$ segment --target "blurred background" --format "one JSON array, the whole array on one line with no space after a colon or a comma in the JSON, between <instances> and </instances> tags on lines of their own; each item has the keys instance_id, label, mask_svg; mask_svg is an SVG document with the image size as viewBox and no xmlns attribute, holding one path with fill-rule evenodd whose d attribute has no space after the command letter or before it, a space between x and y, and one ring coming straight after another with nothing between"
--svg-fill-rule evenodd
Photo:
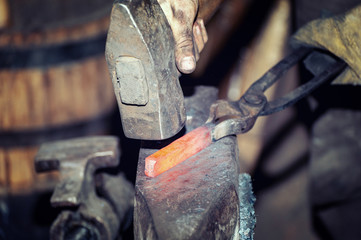
<instances>
[{"instance_id":1,"label":"blurred background","mask_svg":"<svg viewBox=\"0 0 361 240\"><path fill-rule=\"evenodd\" d=\"M115 135L121 138L122 157L119 169L124 172L128 180L134 183L139 145L139 141L127 139L122 134L121 124L112 86L104 56L106 37L113 0L0 0L0 239L48 239L50 226L60 211L50 206L50 197L59 177L56 172L37 174L34 169L34 157L41 143L56 140L89 135ZM339 137L338 132L347 128L357 136L360 122L359 87L324 86L294 107L268 117L260 118L250 133L238 136L238 141L242 171L252 174L254 191L257 199L256 206L257 224L254 239L293 239L349 239L346 232L352 232L352 222L357 227L355 211L360 209L360 194L355 198L340 198L353 205L350 209L338 199L336 208L342 206L341 210L333 211L335 205L330 196L315 198L319 186L314 184L320 177L330 179L320 188L329 190L338 185L342 188L350 186L349 194L355 192L354 183L360 181L359 175L340 183L335 180L339 174L344 175L359 168L360 144L346 156L337 152L321 161L322 157L313 139L330 139ZM209 39L193 74L180 77L182 87L186 88L198 85L209 85L219 87L219 98L238 100L249 86L290 51L288 40L294 31L307 22L324 14L338 14L355 6L357 1L337 1L275 0L226 0L206 25ZM284 79L267 92L268 99L273 99L282 96L297 86L309 73L301 66L291 70ZM323 151L334 149L337 144L325 142ZM328 167L333 155L338 157L332 163L334 168ZM346 167L340 167L340 161L350 161ZM340 225L334 218L349 220ZM122 237L131 240L131 230ZM339 119L347 120L345 124L337 125ZM330 118L322 117L331 110ZM336 174L334 169L343 169Z\"/></svg>"}]
</instances>

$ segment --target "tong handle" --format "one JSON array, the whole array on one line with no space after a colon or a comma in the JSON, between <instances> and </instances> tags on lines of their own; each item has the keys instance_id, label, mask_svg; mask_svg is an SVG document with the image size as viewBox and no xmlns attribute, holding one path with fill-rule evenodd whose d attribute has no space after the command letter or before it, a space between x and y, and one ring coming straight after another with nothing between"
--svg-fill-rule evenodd
<instances>
[{"instance_id":1,"label":"tong handle","mask_svg":"<svg viewBox=\"0 0 361 240\"><path fill-rule=\"evenodd\" d=\"M269 70L260 78L252 84L246 92L245 95L250 91L259 91L264 92L270 87L278 80L287 73L288 70L312 52L313 48L301 47L292 52L292 53L283 59L274 66Z\"/></svg>"},{"instance_id":2,"label":"tong handle","mask_svg":"<svg viewBox=\"0 0 361 240\"><path fill-rule=\"evenodd\" d=\"M272 114L281 111L286 108L294 104L312 92L318 87L322 84L332 79L338 75L342 71L346 68L347 64L343 60L339 59L334 59L334 61L330 64L319 74L315 76L307 82L286 95L275 100L268 102L258 116L263 116ZM313 51L308 57L311 58L318 53Z\"/></svg>"}]
</instances>

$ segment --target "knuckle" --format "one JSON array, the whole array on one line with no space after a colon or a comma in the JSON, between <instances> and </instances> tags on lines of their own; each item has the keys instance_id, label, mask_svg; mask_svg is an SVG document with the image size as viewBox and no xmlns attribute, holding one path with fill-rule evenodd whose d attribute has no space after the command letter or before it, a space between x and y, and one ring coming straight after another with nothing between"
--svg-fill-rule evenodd
<instances>
[{"instance_id":1,"label":"knuckle","mask_svg":"<svg viewBox=\"0 0 361 240\"><path fill-rule=\"evenodd\" d=\"M176 47L181 49L188 48L193 46L193 40L192 36L191 31L186 30L183 34L182 33L178 39L176 39Z\"/></svg>"}]
</instances>

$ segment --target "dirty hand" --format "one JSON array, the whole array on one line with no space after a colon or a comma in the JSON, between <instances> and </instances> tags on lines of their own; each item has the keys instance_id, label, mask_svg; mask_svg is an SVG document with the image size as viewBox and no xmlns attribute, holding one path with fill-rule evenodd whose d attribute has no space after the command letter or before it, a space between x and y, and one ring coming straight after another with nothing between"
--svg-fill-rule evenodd
<instances>
[{"instance_id":1,"label":"dirty hand","mask_svg":"<svg viewBox=\"0 0 361 240\"><path fill-rule=\"evenodd\" d=\"M198 8L198 0L158 0L159 3L171 27L175 41L175 59L179 71L183 73L190 73L194 71L196 66L196 62L199 58L199 54L203 48L208 39L203 20L199 19L195 21Z\"/></svg>"},{"instance_id":2,"label":"dirty hand","mask_svg":"<svg viewBox=\"0 0 361 240\"><path fill-rule=\"evenodd\" d=\"M332 83L361 85L361 8L361 4L359 6L342 15L324 19L318 19L310 22L300 29L293 37L293 44L309 45L328 50L345 61L350 66Z\"/></svg>"}]
</instances>

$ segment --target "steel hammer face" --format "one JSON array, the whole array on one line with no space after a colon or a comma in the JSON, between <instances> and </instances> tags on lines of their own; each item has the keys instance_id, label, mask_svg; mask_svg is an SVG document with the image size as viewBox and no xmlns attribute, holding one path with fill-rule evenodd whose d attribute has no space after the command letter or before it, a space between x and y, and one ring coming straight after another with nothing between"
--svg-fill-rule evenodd
<instances>
[{"instance_id":1,"label":"steel hammer face","mask_svg":"<svg viewBox=\"0 0 361 240\"><path fill-rule=\"evenodd\" d=\"M118 0L114 3L112 11L106 46L106 58L115 93L120 111L123 128L125 135L130 138L145 140L159 140L171 137L181 130L184 125L185 119L184 97L178 79L178 73L175 62L174 53L174 39L169 25L165 16L156 0L128 0L122 1Z\"/></svg>"}]
</instances>

